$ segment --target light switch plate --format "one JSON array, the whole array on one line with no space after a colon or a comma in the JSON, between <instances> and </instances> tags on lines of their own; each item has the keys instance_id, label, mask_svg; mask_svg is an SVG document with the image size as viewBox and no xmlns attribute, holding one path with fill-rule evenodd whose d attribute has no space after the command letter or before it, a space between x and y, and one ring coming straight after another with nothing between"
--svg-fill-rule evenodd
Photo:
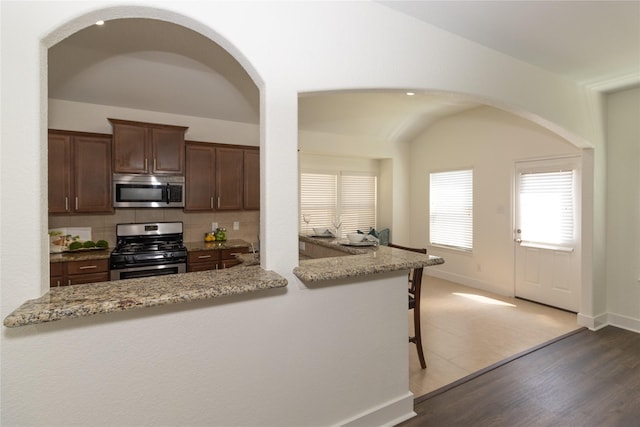
<instances>
[{"instance_id":1,"label":"light switch plate","mask_svg":"<svg viewBox=\"0 0 640 427\"><path fill-rule=\"evenodd\" d=\"M218 228L218 223L216 222L212 222L211 228L212 226L211 230L214 231Z\"/></svg>"},{"instance_id":2,"label":"light switch plate","mask_svg":"<svg viewBox=\"0 0 640 427\"><path fill-rule=\"evenodd\" d=\"M233 230L239 230L239 223L238 221L234 221L233 224Z\"/></svg>"}]
</instances>

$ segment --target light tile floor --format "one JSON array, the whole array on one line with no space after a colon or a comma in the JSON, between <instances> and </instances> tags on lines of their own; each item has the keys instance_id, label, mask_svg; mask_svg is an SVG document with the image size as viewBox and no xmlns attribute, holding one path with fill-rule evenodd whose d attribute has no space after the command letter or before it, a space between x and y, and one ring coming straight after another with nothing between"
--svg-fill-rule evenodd
<instances>
[{"instance_id":1,"label":"light tile floor","mask_svg":"<svg viewBox=\"0 0 640 427\"><path fill-rule=\"evenodd\" d=\"M409 344L410 390L418 397L518 353L579 328L575 314L526 301L496 295L425 275L423 281L421 304L421 321L423 346L428 369L421 369L414 344ZM410 332L413 328L413 313L409 311Z\"/></svg>"}]
</instances>

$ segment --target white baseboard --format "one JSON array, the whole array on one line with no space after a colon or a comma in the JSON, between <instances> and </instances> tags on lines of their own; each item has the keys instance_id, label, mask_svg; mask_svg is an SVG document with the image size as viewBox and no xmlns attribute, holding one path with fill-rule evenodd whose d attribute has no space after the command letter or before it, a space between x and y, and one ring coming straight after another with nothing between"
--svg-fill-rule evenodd
<instances>
[{"instance_id":1,"label":"white baseboard","mask_svg":"<svg viewBox=\"0 0 640 427\"><path fill-rule=\"evenodd\" d=\"M391 401L360 414L352 418L339 423L338 426L349 427L380 426L387 426L392 427L417 415L413 410L414 402L414 394L409 391L406 395L395 400Z\"/></svg>"},{"instance_id":2,"label":"white baseboard","mask_svg":"<svg viewBox=\"0 0 640 427\"><path fill-rule=\"evenodd\" d=\"M449 281L466 286L484 291L489 292L503 296L514 297L513 293L505 293L504 289L499 289L493 284L454 273L449 272L438 269L425 268L423 274L426 275Z\"/></svg>"},{"instance_id":3,"label":"white baseboard","mask_svg":"<svg viewBox=\"0 0 640 427\"><path fill-rule=\"evenodd\" d=\"M595 316L588 316L581 313L578 313L577 317L577 321L578 325L585 327L593 331L598 330L608 325L608 321L607 317L608 317L606 313Z\"/></svg>"},{"instance_id":4,"label":"white baseboard","mask_svg":"<svg viewBox=\"0 0 640 427\"><path fill-rule=\"evenodd\" d=\"M640 333L640 319L637 319L613 313L608 313L608 324L623 329L638 333Z\"/></svg>"}]
</instances>

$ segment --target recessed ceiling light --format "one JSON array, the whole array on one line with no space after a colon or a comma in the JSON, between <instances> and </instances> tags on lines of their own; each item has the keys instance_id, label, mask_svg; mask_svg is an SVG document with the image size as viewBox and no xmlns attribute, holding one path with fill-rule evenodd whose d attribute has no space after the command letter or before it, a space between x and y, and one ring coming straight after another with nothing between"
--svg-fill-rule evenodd
<instances>
[{"instance_id":1,"label":"recessed ceiling light","mask_svg":"<svg viewBox=\"0 0 640 427\"><path fill-rule=\"evenodd\" d=\"M416 94L413 92L406 92L407 97L408 96L412 96Z\"/></svg>"},{"instance_id":2,"label":"recessed ceiling light","mask_svg":"<svg viewBox=\"0 0 640 427\"><path fill-rule=\"evenodd\" d=\"M96 22L95 25L102 26L100 25L104 25L104 21L102 20L100 20Z\"/></svg>"}]
</instances>

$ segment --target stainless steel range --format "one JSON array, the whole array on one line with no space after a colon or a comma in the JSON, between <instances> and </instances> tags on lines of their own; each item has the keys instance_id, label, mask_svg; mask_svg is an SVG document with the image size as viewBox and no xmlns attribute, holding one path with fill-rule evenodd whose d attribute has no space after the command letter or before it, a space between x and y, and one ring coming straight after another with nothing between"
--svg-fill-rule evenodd
<instances>
[{"instance_id":1,"label":"stainless steel range","mask_svg":"<svg viewBox=\"0 0 640 427\"><path fill-rule=\"evenodd\" d=\"M186 272L187 250L183 243L183 222L159 222L157 223L140 223L118 224L116 230L117 244L110 256L110 276L111 280L174 274Z\"/></svg>"}]
</instances>

